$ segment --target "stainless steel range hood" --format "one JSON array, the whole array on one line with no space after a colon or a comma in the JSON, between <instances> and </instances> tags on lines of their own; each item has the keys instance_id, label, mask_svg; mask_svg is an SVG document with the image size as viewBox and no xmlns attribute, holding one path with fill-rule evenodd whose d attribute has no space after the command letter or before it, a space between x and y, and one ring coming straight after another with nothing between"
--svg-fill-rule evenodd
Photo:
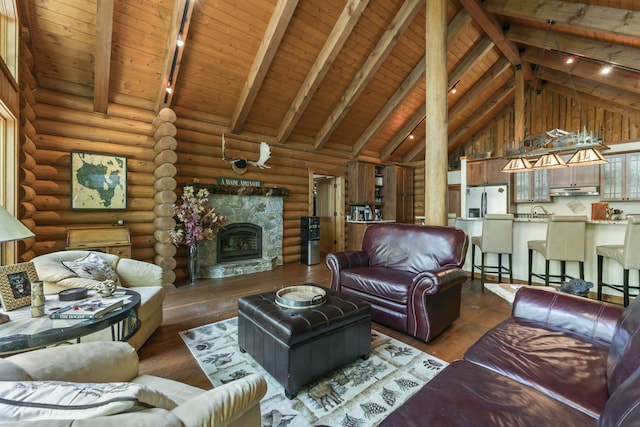
<instances>
[{"instance_id":1,"label":"stainless steel range hood","mask_svg":"<svg viewBox=\"0 0 640 427\"><path fill-rule=\"evenodd\" d=\"M550 190L550 196L599 196L599 188L594 186L589 186L587 187L574 187L552 188Z\"/></svg>"}]
</instances>

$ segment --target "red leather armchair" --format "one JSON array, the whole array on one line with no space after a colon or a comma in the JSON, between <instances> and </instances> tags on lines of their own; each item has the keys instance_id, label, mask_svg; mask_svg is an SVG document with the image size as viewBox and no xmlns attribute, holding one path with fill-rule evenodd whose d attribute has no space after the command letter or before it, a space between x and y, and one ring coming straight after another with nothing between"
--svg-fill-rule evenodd
<instances>
[{"instance_id":1,"label":"red leather armchair","mask_svg":"<svg viewBox=\"0 0 640 427\"><path fill-rule=\"evenodd\" d=\"M332 274L331 288L340 292L358 297L371 304L372 320L427 342L440 333L460 316L461 285L467 281L467 275L462 269L468 246L468 237L463 230L449 227L386 223L377 223L369 226L365 232L362 244L362 250L331 253L326 256L326 264Z\"/></svg>"}]
</instances>

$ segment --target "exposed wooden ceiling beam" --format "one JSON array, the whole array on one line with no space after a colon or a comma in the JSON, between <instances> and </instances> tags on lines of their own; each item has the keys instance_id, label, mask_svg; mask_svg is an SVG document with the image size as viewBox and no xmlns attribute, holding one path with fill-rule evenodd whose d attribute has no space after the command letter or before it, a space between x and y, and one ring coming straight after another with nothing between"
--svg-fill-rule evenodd
<instances>
[{"instance_id":1,"label":"exposed wooden ceiling beam","mask_svg":"<svg viewBox=\"0 0 640 427\"><path fill-rule=\"evenodd\" d=\"M401 102L394 98L397 96L406 96L413 87L408 87L404 84L410 84L410 80L414 77L413 73L417 71L415 67L410 75L383 108L381 112L358 140L354 146L354 156L359 155L369 142L375 133L377 133L390 116L397 108ZM493 46L490 40L484 39L473 49L471 54L468 55L471 59L463 61L449 77L448 84L449 90L461 79L477 60L481 59ZM417 112L396 134L392 140L386 145L382 155L386 160L402 143L408 135L408 132L417 125L409 126L413 122L418 123L415 117ZM466 25L471 22L470 15L462 10L449 24L447 28L447 44L449 44ZM419 63L422 67L421 73L424 75L426 68L426 63L423 58ZM423 118L424 116L424 107L421 112ZM414 86L420 81L415 80ZM399 93L402 88L403 92Z\"/></svg>"},{"instance_id":2,"label":"exposed wooden ceiling beam","mask_svg":"<svg viewBox=\"0 0 640 427\"><path fill-rule=\"evenodd\" d=\"M172 23L167 43L167 49L161 77L161 83L156 100L156 111L171 105L173 95L178 76L182 56L185 46L179 47L177 42L179 35L186 46L189 27L193 10L196 0L176 0L173 11L172 19ZM172 89L167 92L167 88Z\"/></svg>"},{"instance_id":3,"label":"exposed wooden ceiling beam","mask_svg":"<svg viewBox=\"0 0 640 427\"><path fill-rule=\"evenodd\" d=\"M420 81L424 77L425 69L425 57L423 56L417 64L386 103L356 142L353 147L352 154L356 158L370 142L373 137L384 125L388 118L398 107Z\"/></svg>"},{"instance_id":4,"label":"exposed wooden ceiling beam","mask_svg":"<svg viewBox=\"0 0 640 427\"><path fill-rule=\"evenodd\" d=\"M463 29L470 23L473 19L466 9L462 8L456 15L452 21L449 24L447 28L447 43L448 47L452 41L459 33Z\"/></svg>"},{"instance_id":5,"label":"exposed wooden ceiling beam","mask_svg":"<svg viewBox=\"0 0 640 427\"><path fill-rule=\"evenodd\" d=\"M395 135L391 141L384 148L381 153L380 160L383 162L387 160L393 153L406 139L411 133L425 118L425 110L426 106L424 102L414 114L402 127Z\"/></svg>"},{"instance_id":6,"label":"exposed wooden ceiling beam","mask_svg":"<svg viewBox=\"0 0 640 427\"><path fill-rule=\"evenodd\" d=\"M483 5L488 12L515 18L521 18L541 22L552 20L558 24L600 33L640 38L640 13L624 9L555 0L484 0Z\"/></svg>"},{"instance_id":7,"label":"exposed wooden ceiling beam","mask_svg":"<svg viewBox=\"0 0 640 427\"><path fill-rule=\"evenodd\" d=\"M278 0L258 50L255 57L247 78L243 87L231 119L231 129L232 133L239 133L242 129L266 75L275 56L283 36L298 4L298 0Z\"/></svg>"},{"instance_id":8,"label":"exposed wooden ceiling beam","mask_svg":"<svg viewBox=\"0 0 640 427\"><path fill-rule=\"evenodd\" d=\"M449 76L448 85L448 90L449 90L471 70L475 64L487 55L492 50L495 45L489 38L483 37L468 54L466 54L461 62Z\"/></svg>"},{"instance_id":9,"label":"exposed wooden ceiling beam","mask_svg":"<svg viewBox=\"0 0 640 427\"><path fill-rule=\"evenodd\" d=\"M340 101L335 107L316 135L314 146L316 150L323 148L328 139L339 124L346 115L353 104L369 82L374 77L375 73L382 64L395 45L399 38L413 20L420 9L424 7L424 0L413 1L405 2L392 21L385 32L379 40L376 46L369 55L366 61L340 99Z\"/></svg>"},{"instance_id":10,"label":"exposed wooden ceiling beam","mask_svg":"<svg viewBox=\"0 0 640 427\"><path fill-rule=\"evenodd\" d=\"M575 90L598 97L608 102L612 102L640 111L640 97L636 94L591 80L575 76L570 77L567 73L543 68L539 74L541 79L551 81L566 86L570 89L575 88Z\"/></svg>"},{"instance_id":11,"label":"exposed wooden ceiling beam","mask_svg":"<svg viewBox=\"0 0 640 427\"><path fill-rule=\"evenodd\" d=\"M281 143L285 143L320 85L324 77L329 70L334 60L342 48L370 0L349 0L345 6L333 29L324 45L311 69L284 117L278 131L277 140Z\"/></svg>"},{"instance_id":12,"label":"exposed wooden ceiling beam","mask_svg":"<svg viewBox=\"0 0 640 427\"><path fill-rule=\"evenodd\" d=\"M93 111L106 114L109 100L109 88L111 61L112 38L114 7L114 0L97 0L96 9L96 35L95 50Z\"/></svg>"},{"instance_id":13,"label":"exposed wooden ceiling beam","mask_svg":"<svg viewBox=\"0 0 640 427\"><path fill-rule=\"evenodd\" d=\"M533 47L529 47L523 52L522 56L526 61L540 65L554 70L568 72L574 75L602 83L625 90L640 94L640 76L638 73L621 68L617 68L608 74L601 73L602 65L588 60L580 59L580 57L572 57L575 61L571 64L566 64L567 55L562 54Z\"/></svg>"},{"instance_id":14,"label":"exposed wooden ceiling beam","mask_svg":"<svg viewBox=\"0 0 640 427\"><path fill-rule=\"evenodd\" d=\"M487 35L491 38L498 48L505 56L513 66L522 65L526 80L531 79L531 71L529 67L522 63L516 44L508 40L503 33L502 28L495 16L486 13L485 11L477 0L459 0L462 5L469 13Z\"/></svg>"},{"instance_id":15,"label":"exposed wooden ceiling beam","mask_svg":"<svg viewBox=\"0 0 640 427\"><path fill-rule=\"evenodd\" d=\"M484 103L482 108L477 110L465 123L465 124L450 135L448 145L449 151L453 150L463 143L470 135L479 129L499 111L503 108L505 102L514 97L515 89L515 79L511 79L497 91Z\"/></svg>"},{"instance_id":16,"label":"exposed wooden ceiling beam","mask_svg":"<svg viewBox=\"0 0 640 427\"><path fill-rule=\"evenodd\" d=\"M474 84L472 88L465 93L454 105L449 108L448 114L449 122L456 120L459 114L471 105L489 86L493 80L499 77L503 73L510 69L511 69L510 64L505 57L500 57L488 71Z\"/></svg>"},{"instance_id":17,"label":"exposed wooden ceiling beam","mask_svg":"<svg viewBox=\"0 0 640 427\"><path fill-rule=\"evenodd\" d=\"M640 70L640 55L638 55L638 49L621 45L584 38L556 32L549 34L547 30L528 27L520 25L512 25L507 35L510 40L531 46L548 49L553 49L572 54L582 56L604 62L627 67L636 70Z\"/></svg>"}]
</instances>

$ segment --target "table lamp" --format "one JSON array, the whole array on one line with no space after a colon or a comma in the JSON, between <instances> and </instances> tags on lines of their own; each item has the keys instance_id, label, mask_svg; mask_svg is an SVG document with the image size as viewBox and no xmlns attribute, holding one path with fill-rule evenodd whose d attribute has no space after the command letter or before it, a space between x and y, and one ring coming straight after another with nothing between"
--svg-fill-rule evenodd
<instances>
[{"instance_id":1,"label":"table lamp","mask_svg":"<svg viewBox=\"0 0 640 427\"><path fill-rule=\"evenodd\" d=\"M34 233L30 230L21 222L2 207L0 205L0 243L26 239L34 236Z\"/></svg>"},{"instance_id":2,"label":"table lamp","mask_svg":"<svg viewBox=\"0 0 640 427\"><path fill-rule=\"evenodd\" d=\"M26 239L34 236L34 233L1 206L0 207L0 243ZM4 323L10 319L6 314L0 313L0 323Z\"/></svg>"}]
</instances>

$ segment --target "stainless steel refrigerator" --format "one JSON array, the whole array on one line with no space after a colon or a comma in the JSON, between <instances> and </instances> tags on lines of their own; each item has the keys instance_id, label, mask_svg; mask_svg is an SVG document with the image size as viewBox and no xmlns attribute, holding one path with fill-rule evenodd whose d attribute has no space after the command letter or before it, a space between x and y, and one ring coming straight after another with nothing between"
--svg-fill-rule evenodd
<instances>
[{"instance_id":1,"label":"stainless steel refrigerator","mask_svg":"<svg viewBox=\"0 0 640 427\"><path fill-rule=\"evenodd\" d=\"M489 186L466 187L466 201L467 217L472 218L480 218L487 214L506 214L508 210L508 189L507 185L493 185Z\"/></svg>"}]
</instances>

